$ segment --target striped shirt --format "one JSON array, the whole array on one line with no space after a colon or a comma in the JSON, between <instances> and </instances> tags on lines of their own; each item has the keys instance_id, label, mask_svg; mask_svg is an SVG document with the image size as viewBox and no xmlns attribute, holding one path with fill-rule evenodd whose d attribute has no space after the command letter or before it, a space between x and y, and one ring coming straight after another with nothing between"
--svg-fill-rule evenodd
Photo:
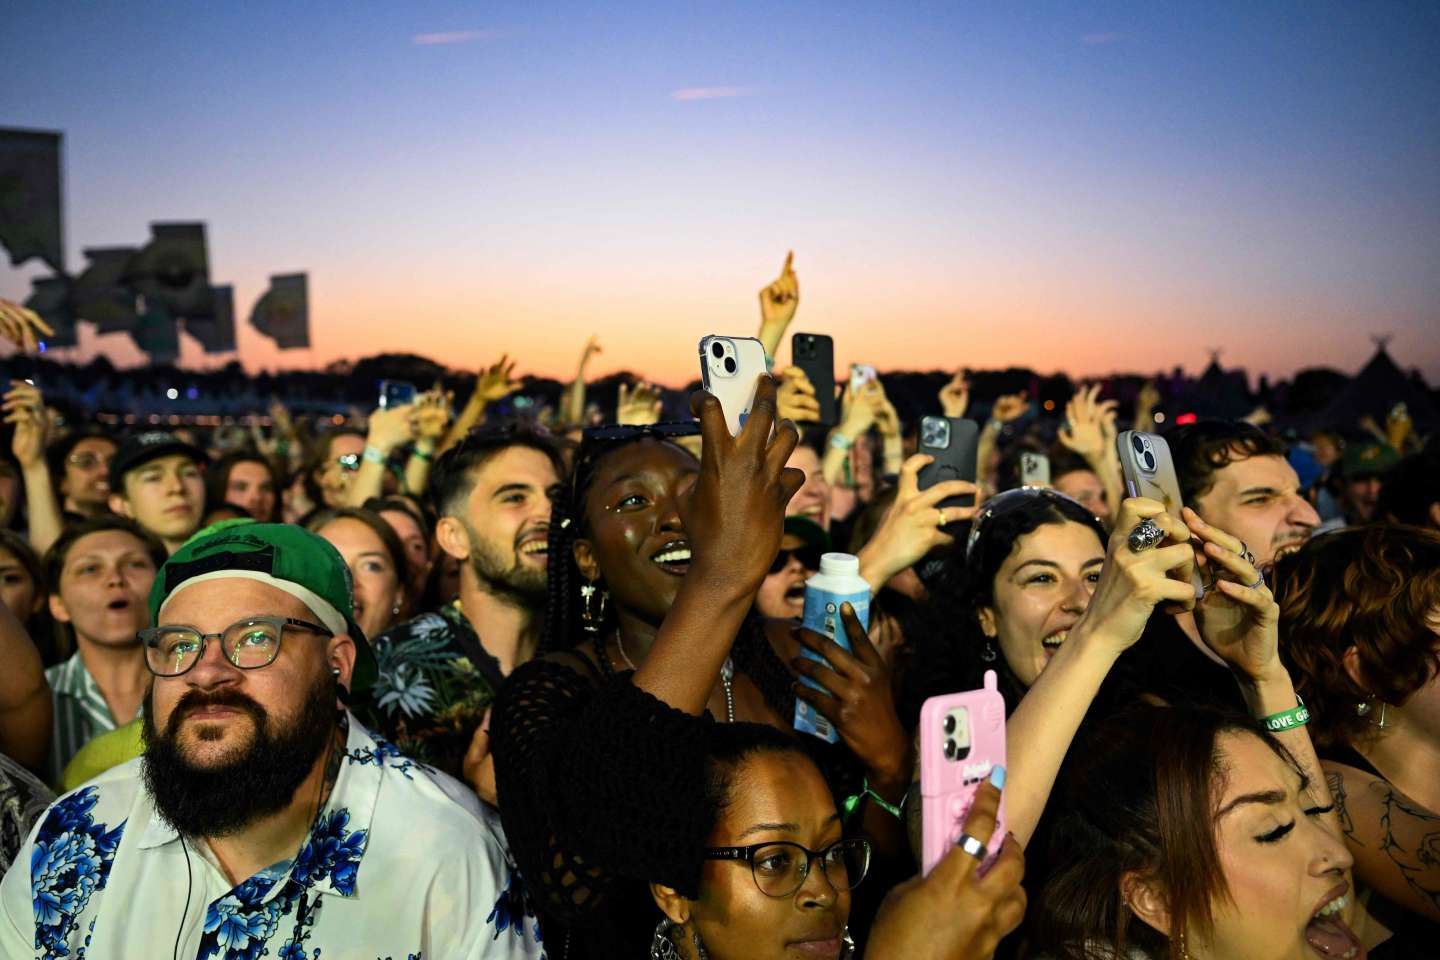
<instances>
[{"instance_id":1,"label":"striped shirt","mask_svg":"<svg viewBox=\"0 0 1440 960\"><path fill-rule=\"evenodd\" d=\"M116 724L98 684L89 673L78 652L65 661L46 670L46 678L52 691L54 711L52 742L46 775L51 785L60 783L64 768L79 750L95 736L114 729Z\"/></svg>"}]
</instances>

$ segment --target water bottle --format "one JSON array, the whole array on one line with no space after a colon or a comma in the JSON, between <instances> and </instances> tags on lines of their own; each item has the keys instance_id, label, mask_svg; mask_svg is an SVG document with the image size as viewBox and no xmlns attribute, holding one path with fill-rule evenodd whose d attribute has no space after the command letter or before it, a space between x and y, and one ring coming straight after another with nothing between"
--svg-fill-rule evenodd
<instances>
[{"instance_id":1,"label":"water bottle","mask_svg":"<svg viewBox=\"0 0 1440 960\"><path fill-rule=\"evenodd\" d=\"M819 574L807 580L802 624L807 629L825 636L846 650L851 649L841 616L841 606L848 602L852 606L862 628L868 629L871 587L859 574L858 557L843 553L827 553L822 556ZM796 699L794 729L835 743L840 739L831 722L803 700ZM802 648L802 655L823 663L824 659L806 648ZM803 676L800 681L817 690L823 690L822 686Z\"/></svg>"}]
</instances>

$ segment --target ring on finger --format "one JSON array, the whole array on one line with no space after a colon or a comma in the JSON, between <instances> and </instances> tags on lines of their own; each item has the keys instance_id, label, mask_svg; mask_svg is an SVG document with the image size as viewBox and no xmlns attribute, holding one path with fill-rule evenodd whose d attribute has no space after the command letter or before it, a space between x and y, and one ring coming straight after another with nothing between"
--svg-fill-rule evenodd
<instances>
[{"instance_id":1,"label":"ring on finger","mask_svg":"<svg viewBox=\"0 0 1440 960\"><path fill-rule=\"evenodd\" d=\"M1249 589L1254 589L1262 586L1265 582L1264 575L1260 573L1257 573L1257 578L1255 582L1245 585Z\"/></svg>"},{"instance_id":2,"label":"ring on finger","mask_svg":"<svg viewBox=\"0 0 1440 960\"><path fill-rule=\"evenodd\" d=\"M985 857L985 843L973 836L966 833L961 833L956 845L960 847L963 851L978 860L983 861Z\"/></svg>"},{"instance_id":3,"label":"ring on finger","mask_svg":"<svg viewBox=\"0 0 1440 960\"><path fill-rule=\"evenodd\" d=\"M1130 550L1136 553L1151 549L1164 538L1165 534L1162 528L1151 518L1145 518L1132 530L1128 537L1128 545Z\"/></svg>"},{"instance_id":4,"label":"ring on finger","mask_svg":"<svg viewBox=\"0 0 1440 960\"><path fill-rule=\"evenodd\" d=\"M947 524L947 514L945 508L937 508L938 518L938 526L942 527Z\"/></svg>"}]
</instances>

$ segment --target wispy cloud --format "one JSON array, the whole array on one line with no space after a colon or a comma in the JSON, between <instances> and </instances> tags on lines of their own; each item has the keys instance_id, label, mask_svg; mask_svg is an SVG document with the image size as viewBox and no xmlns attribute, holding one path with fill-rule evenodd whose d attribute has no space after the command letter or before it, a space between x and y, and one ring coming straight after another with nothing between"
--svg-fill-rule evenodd
<instances>
[{"instance_id":1,"label":"wispy cloud","mask_svg":"<svg viewBox=\"0 0 1440 960\"><path fill-rule=\"evenodd\" d=\"M1125 34L1117 32L1095 32L1085 34L1080 37L1080 42L1085 45L1105 45L1117 43L1126 39Z\"/></svg>"},{"instance_id":2,"label":"wispy cloud","mask_svg":"<svg viewBox=\"0 0 1440 960\"><path fill-rule=\"evenodd\" d=\"M670 92L670 98L679 101L693 101L741 97L749 95L749 88L738 86L692 86L679 88Z\"/></svg>"},{"instance_id":3,"label":"wispy cloud","mask_svg":"<svg viewBox=\"0 0 1440 960\"><path fill-rule=\"evenodd\" d=\"M411 41L416 45L441 45L465 43L475 41L493 39L503 36L501 30L467 30L444 32L425 33L414 35Z\"/></svg>"}]
</instances>

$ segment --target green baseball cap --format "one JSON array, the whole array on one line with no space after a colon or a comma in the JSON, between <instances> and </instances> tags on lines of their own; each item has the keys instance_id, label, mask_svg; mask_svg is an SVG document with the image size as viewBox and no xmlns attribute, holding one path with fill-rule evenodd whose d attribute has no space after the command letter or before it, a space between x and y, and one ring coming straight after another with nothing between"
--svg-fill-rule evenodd
<instances>
[{"instance_id":1,"label":"green baseball cap","mask_svg":"<svg viewBox=\"0 0 1440 960\"><path fill-rule=\"evenodd\" d=\"M256 522L242 519L222 522L200 531L171 556L156 575L149 598L150 622L158 624L160 611L169 597L186 585L210 580L240 578L265 582L301 600L321 624L335 634L347 634L355 643L356 657L351 686L355 692L369 688L379 674L374 656L366 637L354 620L352 579L348 566L335 548L323 538L295 525Z\"/></svg>"},{"instance_id":2,"label":"green baseball cap","mask_svg":"<svg viewBox=\"0 0 1440 960\"><path fill-rule=\"evenodd\" d=\"M1377 442L1347 445L1342 462L1342 478L1382 474L1399 462L1399 455L1389 444Z\"/></svg>"}]
</instances>

